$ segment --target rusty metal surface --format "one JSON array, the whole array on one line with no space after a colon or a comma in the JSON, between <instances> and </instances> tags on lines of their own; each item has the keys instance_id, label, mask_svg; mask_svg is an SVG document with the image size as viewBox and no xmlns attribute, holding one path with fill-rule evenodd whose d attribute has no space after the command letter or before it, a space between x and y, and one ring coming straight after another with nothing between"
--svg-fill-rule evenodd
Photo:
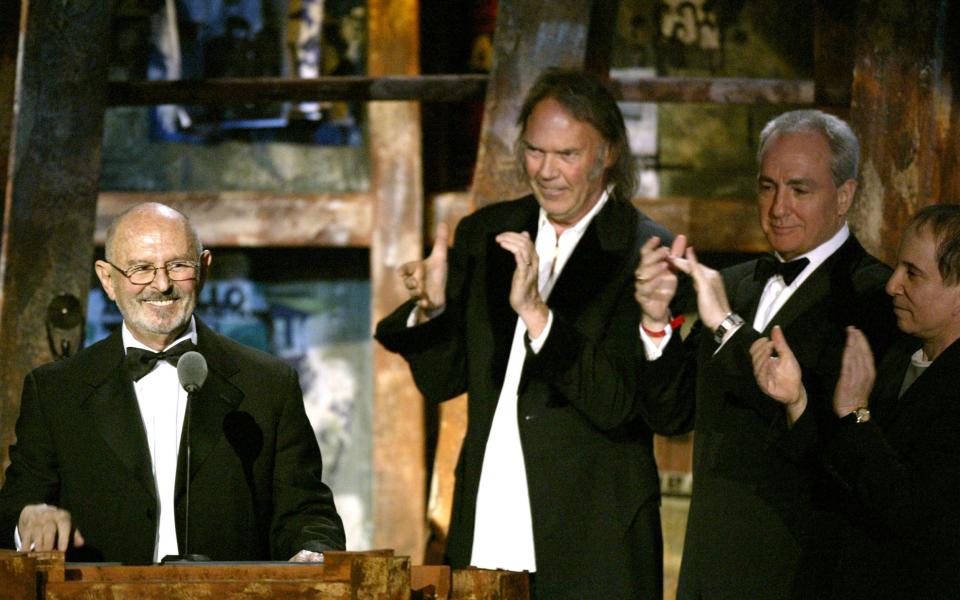
<instances>
[{"instance_id":1,"label":"rusty metal surface","mask_svg":"<svg viewBox=\"0 0 960 600\"><path fill-rule=\"evenodd\" d=\"M106 229L113 218L127 208L148 201L160 202L176 208L189 216L196 227L205 246L212 247L285 247L289 246L350 247L369 247L373 217L373 195L368 193L293 194L254 192L212 192L208 193L186 192L99 192L95 241L103 245Z\"/></svg>"},{"instance_id":2,"label":"rusty metal surface","mask_svg":"<svg viewBox=\"0 0 960 600\"><path fill-rule=\"evenodd\" d=\"M949 60L945 63L946 0L918 3L887 2L859 2L856 29L857 34L851 124L860 138L862 148L859 198L851 213L851 224L868 251L890 264L894 261L903 225L918 208L955 197L957 190L944 189L945 169L955 169L955 162L944 161L952 152L954 157L958 140L951 115L959 109L954 93Z\"/></svg>"},{"instance_id":3,"label":"rusty metal surface","mask_svg":"<svg viewBox=\"0 0 960 600\"><path fill-rule=\"evenodd\" d=\"M592 1L578 0L500 0L494 34L493 65L487 89L480 143L472 188L473 204L478 207L494 202L529 194L527 185L518 176L513 150L518 131L515 121L520 109L524 95L543 69L550 66L584 67Z\"/></svg>"},{"instance_id":4,"label":"rusty metal surface","mask_svg":"<svg viewBox=\"0 0 960 600\"><path fill-rule=\"evenodd\" d=\"M27 14L17 92L18 112L15 116L11 176L5 197L5 219L0 257L0 372L0 462L5 468L19 406L22 379L27 371L52 359L45 330L46 305L58 294L70 293L85 305L93 256L93 238L109 45L102 42L108 37L112 1L88 0L65 3L22 0ZM82 326L71 331L74 350L82 338Z\"/></svg>"},{"instance_id":5,"label":"rusty metal surface","mask_svg":"<svg viewBox=\"0 0 960 600\"><path fill-rule=\"evenodd\" d=\"M371 188L375 199L370 258L371 266L372 320L374 324L406 300L407 296L396 273L398 265L422 256L422 229L423 197L420 110L416 102L370 102L367 107L371 164ZM424 543L424 521L426 484L424 412L423 401L402 358L374 345L374 402L373 495L374 545L395 548L399 553L411 556L414 563L422 562ZM418 4L416 0L374 0L368 3L369 49L368 74L372 76L415 74L419 71Z\"/></svg>"}]
</instances>

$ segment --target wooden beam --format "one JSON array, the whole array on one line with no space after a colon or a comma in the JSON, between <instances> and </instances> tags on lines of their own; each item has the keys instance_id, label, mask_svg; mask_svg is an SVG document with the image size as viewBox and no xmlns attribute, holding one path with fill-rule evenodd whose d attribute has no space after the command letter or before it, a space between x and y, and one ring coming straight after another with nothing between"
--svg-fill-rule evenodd
<instances>
[{"instance_id":1,"label":"wooden beam","mask_svg":"<svg viewBox=\"0 0 960 600\"><path fill-rule=\"evenodd\" d=\"M815 0L814 13L814 60L815 104L823 107L830 106L839 110L834 110L843 118L848 118L848 114L854 65L854 26L856 19L856 0Z\"/></svg>"},{"instance_id":2,"label":"wooden beam","mask_svg":"<svg viewBox=\"0 0 960 600\"><path fill-rule=\"evenodd\" d=\"M515 123L524 95L545 67L556 66L579 68L585 67L588 29L593 2L581 0L501 0L498 6L497 21L493 39L493 65L486 93L484 115L472 188L473 202L477 207L505 199L516 198L529 193L528 186L518 177L513 148L519 130ZM542 15L551 15L545 20Z\"/></svg>"},{"instance_id":3,"label":"wooden beam","mask_svg":"<svg viewBox=\"0 0 960 600\"><path fill-rule=\"evenodd\" d=\"M23 378L30 369L54 359L47 338L47 312L49 303L60 294L72 295L82 310L89 291L93 241L108 59L112 2L81 0L66 3L35 0L21 0L23 15L21 22L22 53L18 68L9 180L6 186L2 243L0 247L0 418L0 462L4 468L8 461L8 446L13 440ZM73 351L79 347L83 334L82 320L73 328L52 331L55 338L69 341Z\"/></svg>"},{"instance_id":4,"label":"wooden beam","mask_svg":"<svg viewBox=\"0 0 960 600\"><path fill-rule=\"evenodd\" d=\"M720 253L752 253L769 251L769 247L759 225L755 199L670 197L666 198L635 198L632 203L647 215L673 232L686 234L697 250ZM433 198L432 218L437 221L445 221L452 230L463 216L469 214L471 205L469 193L444 193Z\"/></svg>"},{"instance_id":5,"label":"wooden beam","mask_svg":"<svg viewBox=\"0 0 960 600\"><path fill-rule=\"evenodd\" d=\"M902 227L917 209L927 204L958 200L957 151L960 141L957 120L960 104L953 88L958 74L955 53L945 51L949 0L912 3L888 1L874 2L864 0L858 3L851 123L862 144L859 199L851 212L851 222L864 246L873 254L891 264L895 259Z\"/></svg>"},{"instance_id":6,"label":"wooden beam","mask_svg":"<svg viewBox=\"0 0 960 600\"><path fill-rule=\"evenodd\" d=\"M483 74L460 74L456 75L419 75L376 77L322 77L310 80L292 80L276 78L126 82L109 82L107 103L112 106L148 106L166 104L216 105L246 103L265 103L289 101L342 100L361 101L386 100L416 100L424 102L457 102L482 99L487 88L488 76ZM609 79L613 95L623 102L813 105L840 107L849 106L849 89L835 84L835 78L824 76L825 81L745 78L669 77L630 77L613 73Z\"/></svg>"},{"instance_id":7,"label":"wooden beam","mask_svg":"<svg viewBox=\"0 0 960 600\"><path fill-rule=\"evenodd\" d=\"M815 102L816 91L814 82L810 80L675 77L631 78L620 76L612 78L610 84L615 97L622 101L631 102L730 104L769 105L783 104L811 105Z\"/></svg>"},{"instance_id":8,"label":"wooden beam","mask_svg":"<svg viewBox=\"0 0 960 600\"><path fill-rule=\"evenodd\" d=\"M395 548L399 554L411 556L413 563L421 563L424 555L426 486L424 400L415 387L407 365L402 358L374 345L374 401L373 496L374 546ZM404 262L422 257L423 198L420 105L409 102L372 102L367 105L371 156L371 186L375 199L371 252L372 320L374 324L407 299L407 294L396 274L397 267ZM414 75L419 71L418 0L371 0L367 3L369 35L368 75L375 76Z\"/></svg>"},{"instance_id":9,"label":"wooden beam","mask_svg":"<svg viewBox=\"0 0 960 600\"><path fill-rule=\"evenodd\" d=\"M103 244L106 230L113 218L128 208L144 202L158 202L174 207L190 217L196 226L206 247L261 247L308 246L331 247L370 247L373 218L373 197L370 193L324 194L293 194L250 192L214 192L210 193L170 192L140 192L134 193L100 192L97 215L96 243Z\"/></svg>"},{"instance_id":10,"label":"wooden beam","mask_svg":"<svg viewBox=\"0 0 960 600\"><path fill-rule=\"evenodd\" d=\"M210 247L371 247L375 196L366 193L293 195L256 192L101 192L98 203L95 242L102 245L110 220L124 210L139 203L153 201L170 205L187 214L198 228L204 244ZM709 252L730 253L764 252L768 249L757 219L754 199L723 198L665 197L633 199L634 204L648 215L674 232L687 234L698 249ZM427 246L432 246L436 224L444 221L453 232L461 219L473 211L469 191L437 194L428 199L424 218Z\"/></svg>"},{"instance_id":11,"label":"wooden beam","mask_svg":"<svg viewBox=\"0 0 960 600\"><path fill-rule=\"evenodd\" d=\"M152 105L167 104L212 105L301 101L336 100L370 101L377 100L416 100L432 102L457 102L481 98L486 85L487 76L482 74L463 74L459 75L395 75L378 77L362 76L328 76L311 79L297 79L267 78L245 79L232 78L201 80L125 82L111 82L108 87L107 103L113 106L126 105Z\"/></svg>"},{"instance_id":12,"label":"wooden beam","mask_svg":"<svg viewBox=\"0 0 960 600\"><path fill-rule=\"evenodd\" d=\"M0 6L0 196L6 195L12 137L12 129L14 114L14 96L16 80L16 70L21 10L20 0L12 0ZM5 217L0 210L0 229L2 229ZM0 293L2 293L2 285L0 285Z\"/></svg>"}]
</instances>

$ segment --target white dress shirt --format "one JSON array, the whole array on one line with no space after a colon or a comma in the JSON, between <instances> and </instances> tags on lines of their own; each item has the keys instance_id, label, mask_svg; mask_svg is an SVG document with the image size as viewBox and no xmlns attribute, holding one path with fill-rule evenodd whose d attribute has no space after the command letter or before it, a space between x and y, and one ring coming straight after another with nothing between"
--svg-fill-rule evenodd
<instances>
[{"instance_id":1,"label":"white dress shirt","mask_svg":"<svg viewBox=\"0 0 960 600\"><path fill-rule=\"evenodd\" d=\"M477 498L472 551L470 564L481 568L536 572L536 564L528 486L518 424L517 393L526 352L524 341L526 327L518 316L503 384L486 445ZM540 210L535 246L539 261L538 287L545 302L555 282L589 224L607 201L609 194L605 191L596 204L579 222L563 231L559 238L544 211ZM537 353L546 341L553 322L553 312L549 311L547 325L542 333L530 342L532 350Z\"/></svg>"},{"instance_id":2,"label":"white dress shirt","mask_svg":"<svg viewBox=\"0 0 960 600\"><path fill-rule=\"evenodd\" d=\"M147 439L159 501L159 518L154 547L154 562L158 561L167 555L179 555L174 512L174 497L179 447L188 394L180 385L176 368L166 361L160 360L152 371L133 384ZM136 347L153 350L135 339L125 323L122 327L123 348ZM197 337L194 321L192 317L190 323L184 334L167 346L165 350L187 339L196 343Z\"/></svg>"},{"instance_id":3,"label":"white dress shirt","mask_svg":"<svg viewBox=\"0 0 960 600\"><path fill-rule=\"evenodd\" d=\"M810 275L824 262L841 247L850 235L848 226L845 222L838 232L828 240L810 251L793 259L807 258L809 263L788 287L781 275L775 275L768 280L761 295L753 324L754 331L763 332L777 313ZM777 258L782 260L777 253Z\"/></svg>"}]
</instances>

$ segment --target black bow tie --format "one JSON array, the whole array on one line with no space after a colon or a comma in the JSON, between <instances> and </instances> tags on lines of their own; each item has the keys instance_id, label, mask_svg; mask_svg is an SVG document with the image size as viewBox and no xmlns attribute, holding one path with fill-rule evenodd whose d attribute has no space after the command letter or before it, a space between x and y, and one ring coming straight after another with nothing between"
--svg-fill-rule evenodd
<instances>
[{"instance_id":1,"label":"black bow tie","mask_svg":"<svg viewBox=\"0 0 960 600\"><path fill-rule=\"evenodd\" d=\"M774 276L781 275L786 285L790 285L800 273L810 262L808 258L802 258L787 262L782 262L774 256L770 254L765 254L759 258L755 268L754 279L758 281L765 281Z\"/></svg>"},{"instance_id":2,"label":"black bow tie","mask_svg":"<svg viewBox=\"0 0 960 600\"><path fill-rule=\"evenodd\" d=\"M133 380L137 381L153 370L159 360L165 360L172 365L176 366L177 362L182 355L189 351L194 350L195 346L191 340L185 340L165 351L156 352L136 347L126 347L125 365Z\"/></svg>"}]
</instances>

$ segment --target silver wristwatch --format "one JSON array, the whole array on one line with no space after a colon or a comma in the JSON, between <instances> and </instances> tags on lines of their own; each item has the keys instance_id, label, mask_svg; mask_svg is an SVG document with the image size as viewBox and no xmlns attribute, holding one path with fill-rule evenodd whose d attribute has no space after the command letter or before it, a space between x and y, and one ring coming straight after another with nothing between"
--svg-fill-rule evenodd
<instances>
[{"instance_id":1,"label":"silver wristwatch","mask_svg":"<svg viewBox=\"0 0 960 600\"><path fill-rule=\"evenodd\" d=\"M721 344L726 334L731 330L745 323L744 319L735 313L731 312L723 319L714 332L714 339L717 344Z\"/></svg>"}]
</instances>

